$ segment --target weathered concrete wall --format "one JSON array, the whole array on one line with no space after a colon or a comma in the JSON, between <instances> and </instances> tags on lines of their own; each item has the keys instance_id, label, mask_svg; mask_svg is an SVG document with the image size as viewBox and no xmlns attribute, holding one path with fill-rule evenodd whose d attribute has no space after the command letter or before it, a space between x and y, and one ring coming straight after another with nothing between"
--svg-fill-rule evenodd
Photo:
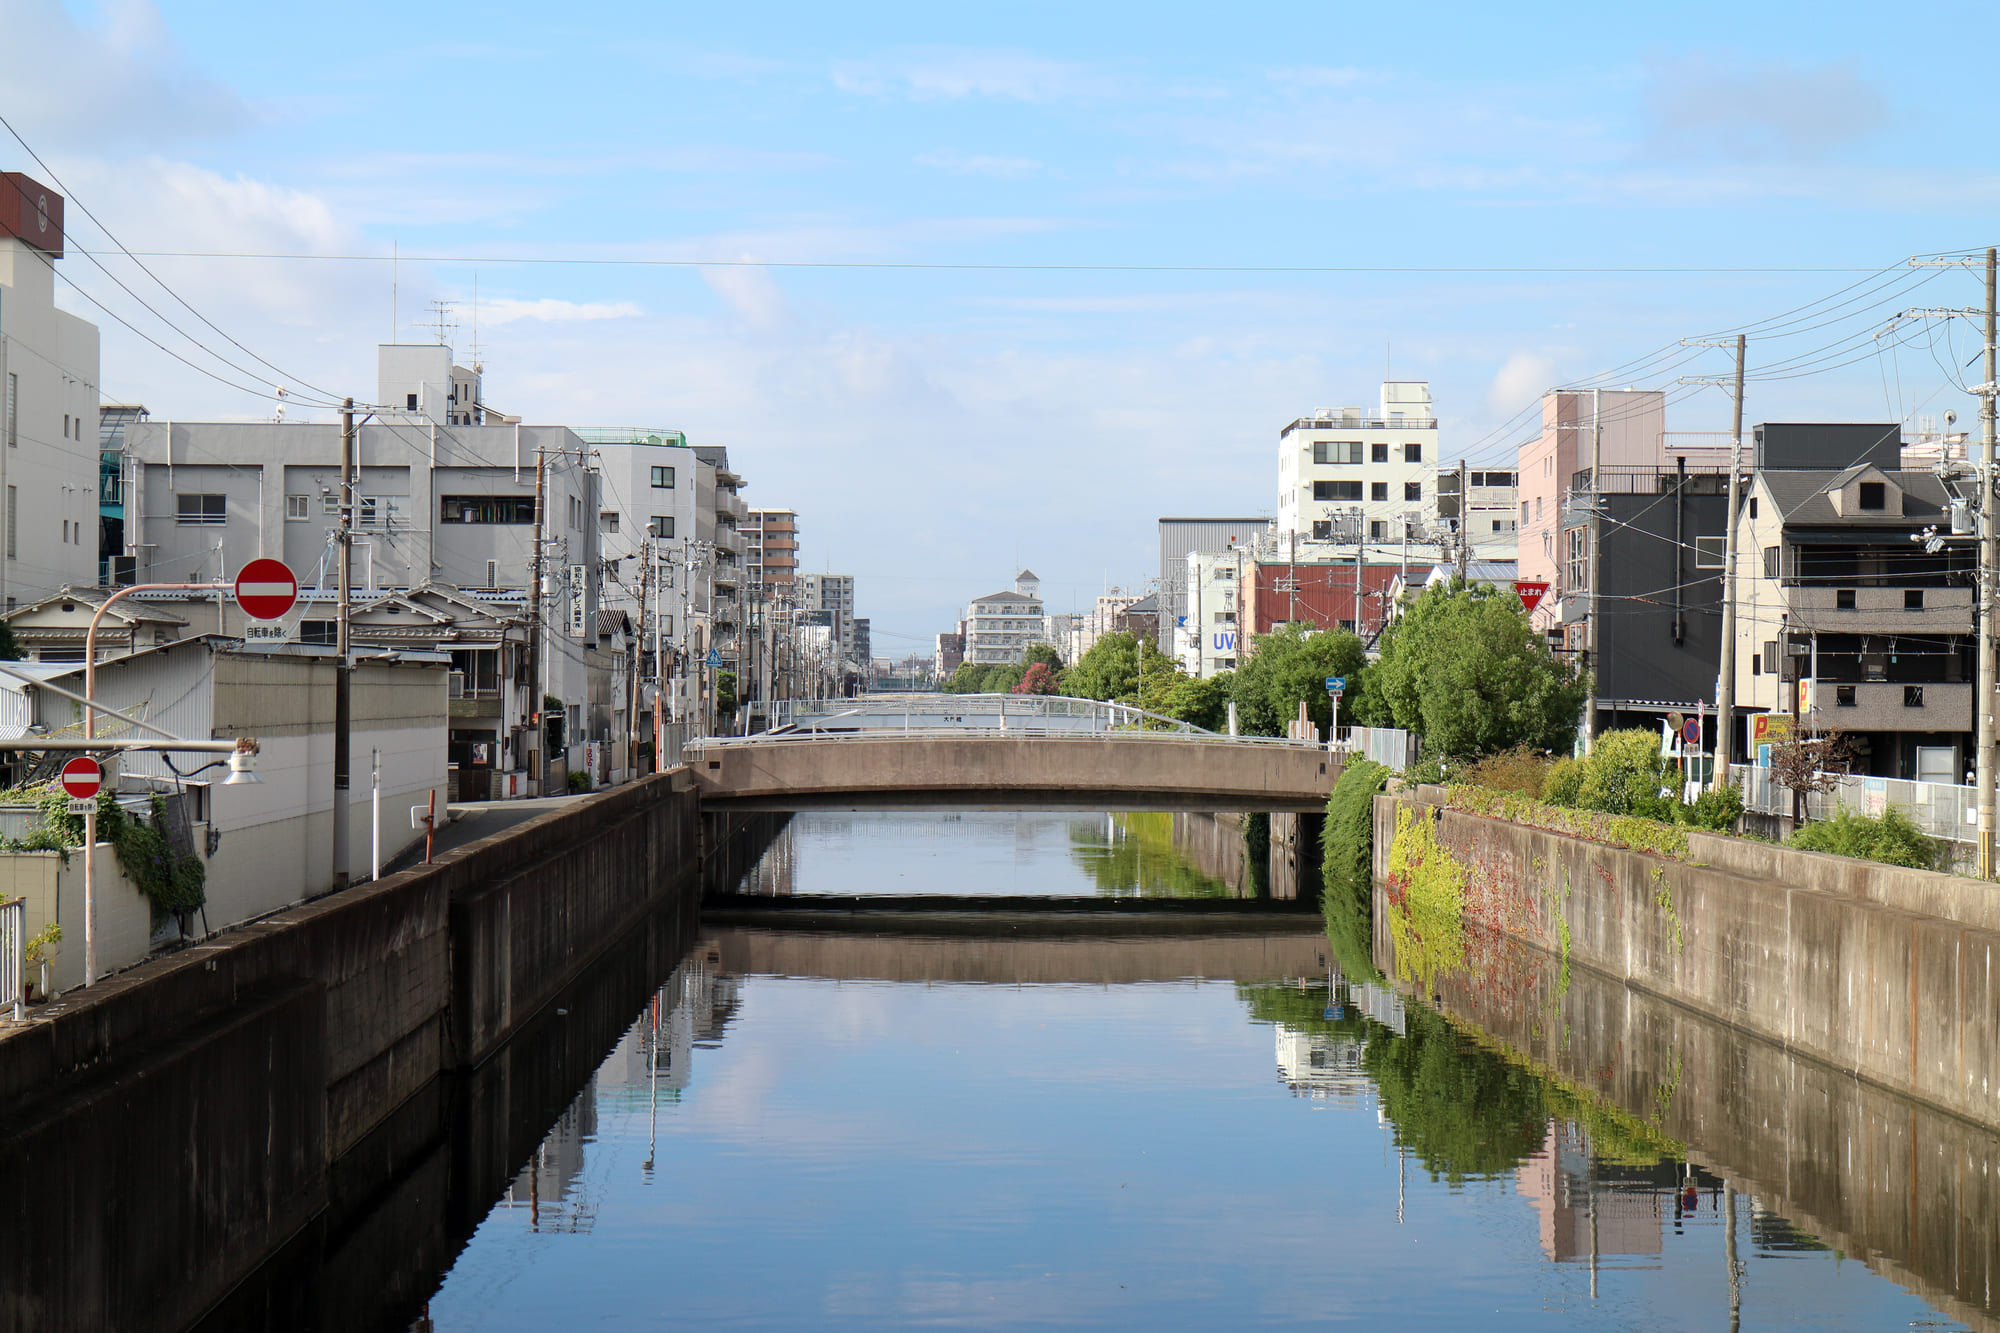
<instances>
[{"instance_id":1,"label":"weathered concrete wall","mask_svg":"<svg viewBox=\"0 0 2000 1333\"><path fill-rule=\"evenodd\" d=\"M582 800L419 867L305 904L140 966L38 1011L34 1020L0 1036L0 1144L30 1146L0 1157L0 1186L31 1215L45 1193L60 1197L62 1261L36 1260L100 1292L103 1304L32 1305L47 1296L41 1269L9 1270L14 1326L41 1328L175 1328L218 1296L323 1204L329 1161L356 1150L444 1071L478 1066L651 909L695 900L697 801L683 771ZM128 1280L133 1292L185 1289L185 1298L143 1307L119 1294ZM118 1229L127 1216L164 1232L131 1240ZM34 1251L9 1244L0 1266ZM175 1277L148 1285L147 1276L168 1265Z\"/></svg>"},{"instance_id":2,"label":"weathered concrete wall","mask_svg":"<svg viewBox=\"0 0 2000 1333\"><path fill-rule=\"evenodd\" d=\"M1488 1033L1535 1065L1685 1144L1689 1158L1834 1248L1839 1248L1975 1329L2000 1329L2000 1134L1875 1086L1586 967L1564 967L1557 957L1495 931L1474 931L1466 969L1434 978L1432 992L1445 1012ZM1386 973L1396 973L1387 897L1377 885L1376 959Z\"/></svg>"},{"instance_id":3,"label":"weathered concrete wall","mask_svg":"<svg viewBox=\"0 0 2000 1333\"><path fill-rule=\"evenodd\" d=\"M1377 797L1375 877L1386 881L1399 808L1435 824L1438 840L1466 869L1461 918L1465 927L1498 930L1903 1093L1984 1123L2000 1123L2000 931L1992 927L1990 890L1974 882L1712 836L1689 835L1685 854L1661 855L1447 808L1426 794Z\"/></svg>"},{"instance_id":4,"label":"weathered concrete wall","mask_svg":"<svg viewBox=\"0 0 2000 1333\"><path fill-rule=\"evenodd\" d=\"M711 743L691 760L707 806L757 809L928 807L1198 810L1320 810L1338 775L1338 756L1312 746L1176 738L1170 735L1097 734L1070 735L758 740Z\"/></svg>"}]
</instances>

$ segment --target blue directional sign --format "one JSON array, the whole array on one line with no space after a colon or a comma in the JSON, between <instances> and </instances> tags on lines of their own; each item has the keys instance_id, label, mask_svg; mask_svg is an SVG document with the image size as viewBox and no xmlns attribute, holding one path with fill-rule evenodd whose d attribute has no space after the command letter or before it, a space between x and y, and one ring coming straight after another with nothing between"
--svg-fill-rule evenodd
<instances>
[{"instance_id":1,"label":"blue directional sign","mask_svg":"<svg viewBox=\"0 0 2000 1333\"><path fill-rule=\"evenodd\" d=\"M1329 693L1344 693L1346 681L1345 677L1335 676L1325 677L1325 687Z\"/></svg>"}]
</instances>

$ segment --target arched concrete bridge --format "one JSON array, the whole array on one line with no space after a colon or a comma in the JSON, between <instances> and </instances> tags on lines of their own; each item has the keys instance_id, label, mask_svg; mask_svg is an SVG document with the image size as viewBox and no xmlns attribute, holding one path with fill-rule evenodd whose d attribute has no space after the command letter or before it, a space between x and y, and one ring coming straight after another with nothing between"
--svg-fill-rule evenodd
<instances>
[{"instance_id":1,"label":"arched concrete bridge","mask_svg":"<svg viewBox=\"0 0 2000 1333\"><path fill-rule=\"evenodd\" d=\"M684 753L706 809L764 811L911 809L1166 810L1230 812L1314 812L1322 810L1339 771L1339 756L1312 744L1262 737L1230 737L1195 731L1029 731L936 727L830 734L805 731L703 740L690 745Z\"/></svg>"}]
</instances>

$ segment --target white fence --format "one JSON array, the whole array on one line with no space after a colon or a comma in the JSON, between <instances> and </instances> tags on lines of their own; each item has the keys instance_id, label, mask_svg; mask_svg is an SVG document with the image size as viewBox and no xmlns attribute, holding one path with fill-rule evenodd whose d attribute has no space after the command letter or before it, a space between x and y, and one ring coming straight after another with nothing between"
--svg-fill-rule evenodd
<instances>
[{"instance_id":1,"label":"white fence","mask_svg":"<svg viewBox=\"0 0 2000 1333\"><path fill-rule=\"evenodd\" d=\"M1960 842L1975 842L1977 831L1977 791L1975 787L1843 774L1832 791L1806 793L1803 803L1808 820L1827 820L1843 808L1860 814L1879 815L1892 805L1907 815L1929 836ZM1734 770L1743 777L1742 787L1746 811L1790 817L1794 809L1794 792L1776 782L1770 768L1745 767Z\"/></svg>"},{"instance_id":2,"label":"white fence","mask_svg":"<svg viewBox=\"0 0 2000 1333\"><path fill-rule=\"evenodd\" d=\"M18 898L0 905L0 1005L11 1005L13 1018L20 1022L25 1016L25 986L26 900Z\"/></svg>"},{"instance_id":3,"label":"white fence","mask_svg":"<svg viewBox=\"0 0 2000 1333\"><path fill-rule=\"evenodd\" d=\"M1336 728L1331 748L1356 754L1386 766L1393 772L1401 774L1417 762L1417 742L1414 734L1401 729L1348 726Z\"/></svg>"}]
</instances>

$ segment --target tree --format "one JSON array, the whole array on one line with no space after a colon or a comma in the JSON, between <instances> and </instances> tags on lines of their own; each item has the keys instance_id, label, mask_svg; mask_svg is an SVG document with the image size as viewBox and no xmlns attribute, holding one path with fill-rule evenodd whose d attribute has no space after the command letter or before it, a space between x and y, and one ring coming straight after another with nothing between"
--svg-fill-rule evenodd
<instances>
[{"instance_id":1,"label":"tree","mask_svg":"<svg viewBox=\"0 0 2000 1333\"><path fill-rule=\"evenodd\" d=\"M942 686L943 692L959 694L979 693L987 670L983 665L969 661L962 661Z\"/></svg>"},{"instance_id":2,"label":"tree","mask_svg":"<svg viewBox=\"0 0 2000 1333\"><path fill-rule=\"evenodd\" d=\"M1454 582L1425 589L1383 636L1381 658L1370 670L1376 713L1397 727L1413 731L1437 754L1463 757L1489 754L1519 746L1562 751L1569 750L1588 685L1580 674L1552 654L1510 590Z\"/></svg>"},{"instance_id":3,"label":"tree","mask_svg":"<svg viewBox=\"0 0 2000 1333\"><path fill-rule=\"evenodd\" d=\"M1011 693L1024 677L1026 668L1021 663L997 663L989 666L981 683L980 692L990 694Z\"/></svg>"},{"instance_id":4,"label":"tree","mask_svg":"<svg viewBox=\"0 0 2000 1333\"><path fill-rule=\"evenodd\" d=\"M1806 818L1806 794L1834 791L1852 766L1853 751L1844 734L1836 729L1822 734L1797 736L1773 746L1771 756L1772 780L1793 792L1794 820L1802 824Z\"/></svg>"},{"instance_id":5,"label":"tree","mask_svg":"<svg viewBox=\"0 0 2000 1333\"><path fill-rule=\"evenodd\" d=\"M1227 672L1211 678L1197 678L1168 663L1156 672L1149 661L1141 706L1150 711L1212 731L1220 731L1226 728L1230 678Z\"/></svg>"},{"instance_id":6,"label":"tree","mask_svg":"<svg viewBox=\"0 0 2000 1333\"><path fill-rule=\"evenodd\" d=\"M1063 692L1078 697L1109 701L1136 694L1139 672L1139 644L1133 635L1122 633L1105 634L1062 675Z\"/></svg>"},{"instance_id":7,"label":"tree","mask_svg":"<svg viewBox=\"0 0 2000 1333\"><path fill-rule=\"evenodd\" d=\"M1058 693L1059 688L1056 675L1046 662L1034 661L1028 665L1020 682L1014 685L1011 692L1016 694L1053 695Z\"/></svg>"},{"instance_id":8,"label":"tree","mask_svg":"<svg viewBox=\"0 0 2000 1333\"><path fill-rule=\"evenodd\" d=\"M1058 652L1052 645L1045 643L1036 643L1029 646L1024 652L1023 661L1024 667L1038 663L1046 665L1053 674L1063 672L1064 664Z\"/></svg>"},{"instance_id":9,"label":"tree","mask_svg":"<svg viewBox=\"0 0 2000 1333\"><path fill-rule=\"evenodd\" d=\"M1284 735L1301 702L1307 703L1309 717L1323 729L1331 721L1331 699L1324 686L1327 677L1347 677L1351 693L1361 687L1366 653L1359 637L1346 630L1318 630L1307 621L1293 621L1275 632L1254 638L1250 654L1234 672L1229 691L1237 703L1241 729L1249 734Z\"/></svg>"},{"instance_id":10,"label":"tree","mask_svg":"<svg viewBox=\"0 0 2000 1333\"><path fill-rule=\"evenodd\" d=\"M11 661L23 660L26 655L12 631L10 626L0 623L0 660Z\"/></svg>"}]
</instances>

